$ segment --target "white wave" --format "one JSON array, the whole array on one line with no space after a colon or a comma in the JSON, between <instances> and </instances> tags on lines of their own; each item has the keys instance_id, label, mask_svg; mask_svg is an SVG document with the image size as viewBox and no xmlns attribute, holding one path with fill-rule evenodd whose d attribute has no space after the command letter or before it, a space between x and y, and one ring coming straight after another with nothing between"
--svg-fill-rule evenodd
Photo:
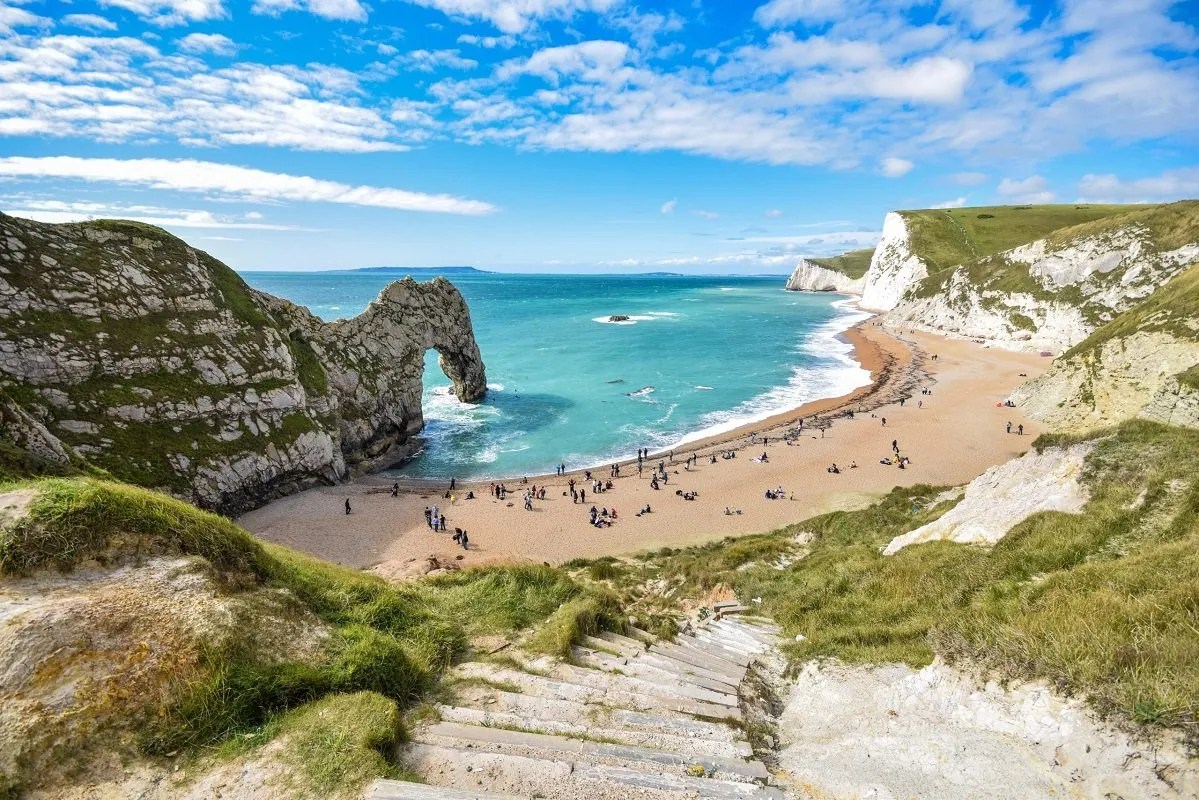
<instances>
[{"instance_id":1,"label":"white wave","mask_svg":"<svg viewBox=\"0 0 1199 800\"><path fill-rule=\"evenodd\" d=\"M641 397L652 393L656 390L654 386L647 386L642 388L625 394L629 397Z\"/></svg>"},{"instance_id":2,"label":"white wave","mask_svg":"<svg viewBox=\"0 0 1199 800\"><path fill-rule=\"evenodd\" d=\"M805 337L799 349L828 363L796 368L787 383L767 391L731 409L709 413L700 419L700 429L682 436L670 445L676 446L730 431L747 424L759 422L817 399L838 397L870 383L870 373L853 358L853 346L841 337L845 330L870 316L852 305L853 301L848 299L832 303L841 315L815 329Z\"/></svg>"},{"instance_id":3,"label":"white wave","mask_svg":"<svg viewBox=\"0 0 1199 800\"><path fill-rule=\"evenodd\" d=\"M679 316L673 312L648 312L643 314L623 315L615 315L618 316L627 316L627 319L619 320L610 319L614 315L592 318L592 321L603 324L624 325L633 325L641 322L654 321Z\"/></svg>"},{"instance_id":4,"label":"white wave","mask_svg":"<svg viewBox=\"0 0 1199 800\"><path fill-rule=\"evenodd\" d=\"M714 387L702 385L696 385L692 387L697 390L713 390Z\"/></svg>"},{"instance_id":5,"label":"white wave","mask_svg":"<svg viewBox=\"0 0 1199 800\"><path fill-rule=\"evenodd\" d=\"M502 392L505 388L505 385L501 383L488 383L486 388L490 391Z\"/></svg>"}]
</instances>

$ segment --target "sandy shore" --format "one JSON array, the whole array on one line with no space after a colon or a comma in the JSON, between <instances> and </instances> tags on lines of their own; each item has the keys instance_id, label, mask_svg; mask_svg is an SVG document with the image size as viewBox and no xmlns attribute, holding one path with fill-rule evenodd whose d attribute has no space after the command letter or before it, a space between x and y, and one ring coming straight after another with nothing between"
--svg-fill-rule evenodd
<instances>
[{"instance_id":1,"label":"sandy shore","mask_svg":"<svg viewBox=\"0 0 1199 800\"><path fill-rule=\"evenodd\" d=\"M670 481L655 492L649 481L660 456L654 453L639 478L635 464L624 467L612 490L595 495L580 473L529 477L529 485L546 486L546 498L524 510L520 477L505 482L510 492L504 502L490 496L490 482L458 484L453 504L443 496L446 486L406 485L397 498L390 495L390 481L371 476L343 486L317 488L273 502L238 521L256 535L332 561L397 577L427 571L431 555L440 563L476 564L500 560L562 561L704 542L728 536L768 531L830 510L862 507L899 484L960 484L1028 449L1040 428L1016 409L996 406L1015 386L1047 369L1049 359L918 333L888 330L869 320L846 332L862 365L871 371L874 383L843 397L821 400L755 425L688 445L665 458ZM450 533L433 533L426 525L422 510L431 504L441 507L451 533L455 527L468 530L472 547L465 552L450 540ZM597 529L587 522L591 505L619 511L615 525ZM878 463L890 453L893 439L912 463L904 470ZM587 492L586 504L573 504L566 483L572 476ZM805 418L803 435L786 444L783 435ZM1025 436L1006 433L1006 422L1024 425ZM710 460L709 455L734 449L737 458ZM787 499L767 500L765 490L779 488ZM697 466L687 470L684 461L691 451L699 454ZM675 492L697 492L697 499L689 502ZM342 503L349 497L354 513L346 517ZM839 475L826 471L834 461L843 469ZM610 470L602 468L594 476L607 481ZM635 516L648 503L653 513ZM726 506L742 511L728 516ZM472 490L477 499L463 499Z\"/></svg>"}]
</instances>

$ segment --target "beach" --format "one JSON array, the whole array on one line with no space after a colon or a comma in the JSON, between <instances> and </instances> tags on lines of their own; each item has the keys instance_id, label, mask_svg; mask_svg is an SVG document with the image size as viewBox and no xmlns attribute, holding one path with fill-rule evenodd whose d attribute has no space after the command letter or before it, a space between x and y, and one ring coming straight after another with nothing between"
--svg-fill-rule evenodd
<instances>
[{"instance_id":1,"label":"beach","mask_svg":"<svg viewBox=\"0 0 1199 800\"><path fill-rule=\"evenodd\" d=\"M1013 388L1047 368L1050 360L1034 354L1011 352L913 331L889 329L875 319L861 323L845 333L861 365L872 373L872 383L845 396L819 400L761 422L675 449L673 454L651 452L639 477L636 462L625 461L612 489L595 495L581 471L545 476L516 476L503 480L509 494L502 501L491 494L492 481L458 483L447 499L448 484L408 484L393 498L390 479L370 475L340 486L314 488L273 502L237 520L257 536L328 560L398 579L434 570L503 561L563 562L574 559L696 544L732 536L767 532L827 511L863 507L900 484L957 485L1026 451L1041 429L1016 409L999 405ZM592 505L617 511L615 523L602 529L589 524L588 511ZM447 532L432 532L425 522L424 508L436 505L446 518ZM892 441L910 462L905 469L879 462L893 456ZM521 497L533 485L546 494L527 511ZM449 538L456 527L469 532L470 548L464 551ZM663 460L669 480L651 489L651 473ZM571 502L569 479L588 493L583 504ZM609 481L609 468L593 469L593 478ZM785 440L803 418L803 434ZM687 469L685 459L696 452L696 465ZM781 490L780 499L767 499L766 491ZM344 504L348 497L353 513L345 515ZM648 504L652 512L637 516ZM827 471L834 462L841 472Z\"/></svg>"}]
</instances>

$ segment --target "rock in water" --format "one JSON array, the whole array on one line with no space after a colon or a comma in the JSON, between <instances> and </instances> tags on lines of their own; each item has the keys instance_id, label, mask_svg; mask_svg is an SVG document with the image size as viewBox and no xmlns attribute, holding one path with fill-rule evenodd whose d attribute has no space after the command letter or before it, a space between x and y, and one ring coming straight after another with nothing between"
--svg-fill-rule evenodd
<instances>
[{"instance_id":1,"label":"rock in water","mask_svg":"<svg viewBox=\"0 0 1199 800\"><path fill-rule=\"evenodd\" d=\"M631 318L627 315L611 315L608 319L609 322L620 322L627 321Z\"/></svg>"},{"instance_id":2,"label":"rock in water","mask_svg":"<svg viewBox=\"0 0 1199 800\"><path fill-rule=\"evenodd\" d=\"M475 402L486 393L486 375L464 299L454 286L442 278L420 284L409 278L393 283L357 318L326 323L293 303L253 290L230 268L158 227L112 220L57 225L41 224L0 214L0 445L11 444L34 469L88 463L130 482L165 490L210 509L233 515L313 484L332 484L356 473L386 467L408 455L423 424L421 398L425 351L434 347L460 401Z\"/></svg>"}]
</instances>

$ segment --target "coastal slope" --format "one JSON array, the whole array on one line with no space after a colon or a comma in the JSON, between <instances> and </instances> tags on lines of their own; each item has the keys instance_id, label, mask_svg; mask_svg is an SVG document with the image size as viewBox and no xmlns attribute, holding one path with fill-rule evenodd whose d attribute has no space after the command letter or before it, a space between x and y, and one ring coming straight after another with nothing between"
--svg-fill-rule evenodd
<instances>
[{"instance_id":1,"label":"coastal slope","mask_svg":"<svg viewBox=\"0 0 1199 800\"><path fill-rule=\"evenodd\" d=\"M388 466L406 456L423 424L421 400L425 350L435 348L460 400L476 401L486 393L485 372L465 302L455 287L443 279L418 284L410 279L389 284L360 317L325 324L302 307L251 289L229 267L160 229L136 223L109 220L49 226L0 214L0 452L7 468L50 473L92 468L138 485L162 489L209 509L235 514L310 485L335 483L352 474Z\"/></svg>"}]
</instances>

